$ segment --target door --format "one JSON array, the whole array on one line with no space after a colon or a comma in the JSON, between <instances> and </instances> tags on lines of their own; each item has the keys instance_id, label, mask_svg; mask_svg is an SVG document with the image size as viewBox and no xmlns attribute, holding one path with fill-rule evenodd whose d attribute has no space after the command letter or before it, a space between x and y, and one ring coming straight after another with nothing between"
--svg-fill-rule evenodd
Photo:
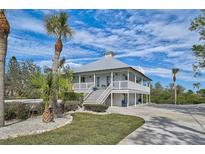
<instances>
[{"instance_id":1,"label":"door","mask_svg":"<svg viewBox=\"0 0 205 154\"><path fill-rule=\"evenodd\" d=\"M97 77L97 87L100 87L100 77Z\"/></svg>"}]
</instances>

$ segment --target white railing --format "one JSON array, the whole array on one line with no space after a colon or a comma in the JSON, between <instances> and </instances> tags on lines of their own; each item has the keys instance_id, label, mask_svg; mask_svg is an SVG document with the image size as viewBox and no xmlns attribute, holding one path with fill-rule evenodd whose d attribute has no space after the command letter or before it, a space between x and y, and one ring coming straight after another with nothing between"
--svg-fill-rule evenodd
<instances>
[{"instance_id":1,"label":"white railing","mask_svg":"<svg viewBox=\"0 0 205 154\"><path fill-rule=\"evenodd\" d=\"M85 83L73 83L73 90L76 91L88 91L89 89L94 87L94 83L92 82L87 82Z\"/></svg>"},{"instance_id":2,"label":"white railing","mask_svg":"<svg viewBox=\"0 0 205 154\"><path fill-rule=\"evenodd\" d=\"M113 81L113 89L118 90L124 89L128 89L135 90L147 93L150 93L150 87L144 86L138 83L137 83L130 81Z\"/></svg>"},{"instance_id":3,"label":"white railing","mask_svg":"<svg viewBox=\"0 0 205 154\"><path fill-rule=\"evenodd\" d=\"M90 87L88 90L88 91L85 95L83 100L85 101L90 95L93 91L93 87Z\"/></svg>"},{"instance_id":4,"label":"white railing","mask_svg":"<svg viewBox=\"0 0 205 154\"><path fill-rule=\"evenodd\" d=\"M98 103L103 103L105 100L109 95L112 89L111 90L111 85L110 85L106 88L105 92L104 90L103 92L98 98L96 101Z\"/></svg>"}]
</instances>

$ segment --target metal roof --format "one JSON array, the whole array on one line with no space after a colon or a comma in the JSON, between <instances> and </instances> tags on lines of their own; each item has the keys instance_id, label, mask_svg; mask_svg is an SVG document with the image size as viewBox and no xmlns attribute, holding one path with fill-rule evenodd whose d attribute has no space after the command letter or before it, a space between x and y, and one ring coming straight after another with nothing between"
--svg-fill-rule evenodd
<instances>
[{"instance_id":1,"label":"metal roof","mask_svg":"<svg viewBox=\"0 0 205 154\"><path fill-rule=\"evenodd\" d=\"M74 73L81 73L97 71L106 70L120 69L125 68L130 68L138 72L142 75L150 80L151 80L151 79L143 74L143 73L136 69L118 60L112 56L110 57L104 57L101 59L90 63L74 69Z\"/></svg>"}]
</instances>

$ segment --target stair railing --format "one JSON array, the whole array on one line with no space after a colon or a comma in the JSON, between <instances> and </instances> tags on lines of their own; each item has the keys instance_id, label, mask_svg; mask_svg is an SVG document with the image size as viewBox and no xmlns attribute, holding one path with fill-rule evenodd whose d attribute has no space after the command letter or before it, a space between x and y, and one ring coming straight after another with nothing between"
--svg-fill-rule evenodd
<instances>
[{"instance_id":1,"label":"stair railing","mask_svg":"<svg viewBox=\"0 0 205 154\"><path fill-rule=\"evenodd\" d=\"M105 98L108 98L106 97L110 94L111 90L111 85L110 85L106 88L105 92L104 90L103 92L98 98L96 101L98 103L102 103Z\"/></svg>"},{"instance_id":2,"label":"stair railing","mask_svg":"<svg viewBox=\"0 0 205 154\"><path fill-rule=\"evenodd\" d=\"M91 94L94 90L93 91L93 87L90 87L88 90L88 92L85 96L83 100L85 101Z\"/></svg>"}]
</instances>

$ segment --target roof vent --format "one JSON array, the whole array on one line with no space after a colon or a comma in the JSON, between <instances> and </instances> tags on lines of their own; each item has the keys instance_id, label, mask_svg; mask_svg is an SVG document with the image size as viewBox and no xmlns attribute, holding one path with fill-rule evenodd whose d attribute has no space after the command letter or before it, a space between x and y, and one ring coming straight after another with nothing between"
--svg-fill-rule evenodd
<instances>
[{"instance_id":1,"label":"roof vent","mask_svg":"<svg viewBox=\"0 0 205 154\"><path fill-rule=\"evenodd\" d=\"M105 58L112 57L116 56L115 55L115 53L111 51L106 51L105 54Z\"/></svg>"}]
</instances>

